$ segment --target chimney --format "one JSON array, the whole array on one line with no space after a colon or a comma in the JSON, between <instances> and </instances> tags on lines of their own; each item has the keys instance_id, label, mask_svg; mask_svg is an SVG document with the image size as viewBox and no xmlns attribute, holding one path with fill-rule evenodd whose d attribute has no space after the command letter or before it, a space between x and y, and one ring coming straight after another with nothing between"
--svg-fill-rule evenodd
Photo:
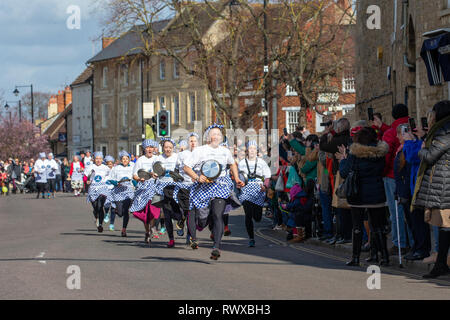
<instances>
[{"instance_id":1,"label":"chimney","mask_svg":"<svg viewBox=\"0 0 450 320\"><path fill-rule=\"evenodd\" d=\"M118 38L112 37L103 37L102 40L102 49L104 49L117 39Z\"/></svg>"}]
</instances>

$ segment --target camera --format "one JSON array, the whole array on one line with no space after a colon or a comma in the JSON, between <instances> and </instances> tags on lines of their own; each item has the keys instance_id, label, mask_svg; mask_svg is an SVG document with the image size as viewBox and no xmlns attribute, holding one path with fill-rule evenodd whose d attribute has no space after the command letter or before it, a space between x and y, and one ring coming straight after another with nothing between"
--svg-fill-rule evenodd
<instances>
[{"instance_id":1,"label":"camera","mask_svg":"<svg viewBox=\"0 0 450 320\"><path fill-rule=\"evenodd\" d=\"M328 126L332 125L332 120L330 120L330 121L322 123L320 123L320 126L324 127L328 127Z\"/></svg>"}]
</instances>

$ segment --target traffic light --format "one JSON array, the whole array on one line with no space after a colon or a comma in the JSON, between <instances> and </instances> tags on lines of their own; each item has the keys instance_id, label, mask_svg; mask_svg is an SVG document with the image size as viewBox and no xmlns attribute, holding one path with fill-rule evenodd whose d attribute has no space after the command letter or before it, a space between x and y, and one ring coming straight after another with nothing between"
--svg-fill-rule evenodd
<instances>
[{"instance_id":1,"label":"traffic light","mask_svg":"<svg viewBox=\"0 0 450 320\"><path fill-rule=\"evenodd\" d=\"M157 115L157 137L170 137L170 111L164 110L160 110Z\"/></svg>"}]
</instances>

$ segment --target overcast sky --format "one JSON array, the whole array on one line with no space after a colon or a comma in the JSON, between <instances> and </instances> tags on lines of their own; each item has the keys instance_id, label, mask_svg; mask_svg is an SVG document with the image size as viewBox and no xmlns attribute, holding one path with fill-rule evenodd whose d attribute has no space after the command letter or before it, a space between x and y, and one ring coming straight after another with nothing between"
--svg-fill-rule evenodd
<instances>
[{"instance_id":1,"label":"overcast sky","mask_svg":"<svg viewBox=\"0 0 450 320\"><path fill-rule=\"evenodd\" d=\"M28 85L33 84L33 91L56 92L63 89L64 85L69 85L86 67L85 62L101 49L100 41L93 42L92 40L98 37L101 31L99 15L93 13L93 0L0 0L0 90L4 91L6 100L18 100L12 93L16 85ZM76 5L80 7L81 13L81 28L70 30L66 23L70 15L66 12L69 5ZM30 89L22 88L20 93L25 93Z\"/></svg>"}]
</instances>

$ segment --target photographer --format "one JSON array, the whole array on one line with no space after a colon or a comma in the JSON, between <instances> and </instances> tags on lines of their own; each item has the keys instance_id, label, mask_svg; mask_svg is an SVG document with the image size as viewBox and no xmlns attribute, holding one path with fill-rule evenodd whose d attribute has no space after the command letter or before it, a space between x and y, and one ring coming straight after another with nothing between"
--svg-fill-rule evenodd
<instances>
[{"instance_id":1,"label":"photographer","mask_svg":"<svg viewBox=\"0 0 450 320\"><path fill-rule=\"evenodd\" d=\"M382 122L382 117L381 113L374 113L373 116L373 121L371 121L371 127L376 131L378 138L378 140L382 140L382 138L385 132L389 129L390 129L390 126Z\"/></svg>"},{"instance_id":2,"label":"photographer","mask_svg":"<svg viewBox=\"0 0 450 320\"><path fill-rule=\"evenodd\" d=\"M329 169L329 174L332 187L332 196L337 187L335 184L335 179L339 166L338 162L335 155L339 150L339 146L343 146L347 149L351 142L350 129L350 121L346 118L341 118L335 122L336 130L333 129L333 123L331 122L326 123L326 127L320 139L319 144L320 150L331 154L332 155L329 159L332 163ZM337 233L335 239L330 239L326 242L331 244L338 243L336 244L350 243L352 235L352 225L350 212L348 209L336 208L337 228ZM331 135L331 139L329 139L328 135Z\"/></svg>"}]
</instances>

